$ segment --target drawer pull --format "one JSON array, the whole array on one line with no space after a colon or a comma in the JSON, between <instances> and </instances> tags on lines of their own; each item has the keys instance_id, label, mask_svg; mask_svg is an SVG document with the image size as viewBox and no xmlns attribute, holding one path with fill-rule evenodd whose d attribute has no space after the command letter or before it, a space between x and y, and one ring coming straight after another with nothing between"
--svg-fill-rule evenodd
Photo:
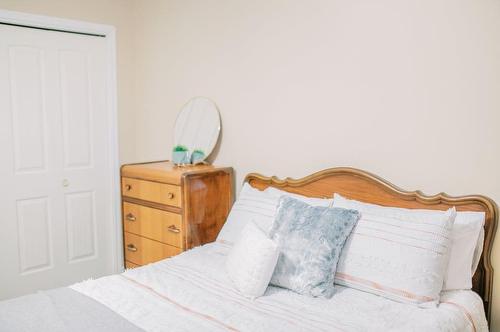
<instances>
[{"instance_id":1,"label":"drawer pull","mask_svg":"<svg viewBox=\"0 0 500 332\"><path fill-rule=\"evenodd\" d=\"M169 199L173 199L174 198L174 194L171 192L170 191L167 195L167 196Z\"/></svg>"},{"instance_id":2,"label":"drawer pull","mask_svg":"<svg viewBox=\"0 0 500 332\"><path fill-rule=\"evenodd\" d=\"M132 188L133 187L129 184L126 184L125 187L126 191L130 191Z\"/></svg>"},{"instance_id":3,"label":"drawer pull","mask_svg":"<svg viewBox=\"0 0 500 332\"><path fill-rule=\"evenodd\" d=\"M128 251L135 252L138 250L137 247L136 247L132 244L128 244L126 247Z\"/></svg>"},{"instance_id":4,"label":"drawer pull","mask_svg":"<svg viewBox=\"0 0 500 332\"><path fill-rule=\"evenodd\" d=\"M126 219L129 221L136 221L136 217L131 213L129 213L126 215Z\"/></svg>"},{"instance_id":5,"label":"drawer pull","mask_svg":"<svg viewBox=\"0 0 500 332\"><path fill-rule=\"evenodd\" d=\"M176 228L176 226L175 225L171 225L168 227L168 231L175 233L180 233L180 229Z\"/></svg>"}]
</instances>

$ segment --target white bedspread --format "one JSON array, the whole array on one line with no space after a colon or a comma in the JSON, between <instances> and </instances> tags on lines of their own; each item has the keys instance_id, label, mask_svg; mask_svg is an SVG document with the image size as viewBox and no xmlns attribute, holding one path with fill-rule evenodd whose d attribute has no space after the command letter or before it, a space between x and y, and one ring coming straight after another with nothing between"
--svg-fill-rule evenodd
<instances>
[{"instance_id":1,"label":"white bedspread","mask_svg":"<svg viewBox=\"0 0 500 332\"><path fill-rule=\"evenodd\" d=\"M371 294L339 286L335 295L330 300L306 297L279 288L269 287L265 295L253 301L243 297L233 288L224 271L224 260L230 247L221 243L212 243L189 251L170 259L115 275L75 284L71 288L97 300L145 331L219 331L223 330L242 331L487 331L487 325L480 297L472 291L454 291L444 293L439 308L425 309L396 302Z\"/></svg>"}]
</instances>

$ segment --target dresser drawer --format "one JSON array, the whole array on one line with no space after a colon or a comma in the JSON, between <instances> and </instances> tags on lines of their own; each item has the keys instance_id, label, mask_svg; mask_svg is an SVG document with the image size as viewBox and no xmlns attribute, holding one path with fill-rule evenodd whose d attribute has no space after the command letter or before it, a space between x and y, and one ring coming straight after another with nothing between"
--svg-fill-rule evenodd
<instances>
[{"instance_id":1,"label":"dresser drawer","mask_svg":"<svg viewBox=\"0 0 500 332\"><path fill-rule=\"evenodd\" d=\"M125 260L139 265L143 265L158 261L178 254L182 252L182 249L181 249L133 234L126 232L124 234L125 256Z\"/></svg>"},{"instance_id":2,"label":"dresser drawer","mask_svg":"<svg viewBox=\"0 0 500 332\"><path fill-rule=\"evenodd\" d=\"M125 267L126 269L130 269L139 267L141 266L128 261L125 261Z\"/></svg>"},{"instance_id":3,"label":"dresser drawer","mask_svg":"<svg viewBox=\"0 0 500 332\"><path fill-rule=\"evenodd\" d=\"M127 178L123 177L122 180L122 192L124 196L130 197L152 202L179 207L181 206L181 191L179 186L156 182Z\"/></svg>"},{"instance_id":4,"label":"dresser drawer","mask_svg":"<svg viewBox=\"0 0 500 332\"><path fill-rule=\"evenodd\" d=\"M182 218L180 214L178 214L161 210L147 207L132 203L124 202L123 205L124 230L128 232L181 248L183 247L183 237Z\"/></svg>"}]
</instances>

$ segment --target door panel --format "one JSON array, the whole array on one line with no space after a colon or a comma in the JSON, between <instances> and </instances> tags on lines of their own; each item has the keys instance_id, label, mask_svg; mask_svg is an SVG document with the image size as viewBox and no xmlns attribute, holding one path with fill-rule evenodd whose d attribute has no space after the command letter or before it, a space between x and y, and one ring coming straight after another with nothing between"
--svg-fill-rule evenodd
<instances>
[{"instance_id":1,"label":"door panel","mask_svg":"<svg viewBox=\"0 0 500 332\"><path fill-rule=\"evenodd\" d=\"M35 198L17 200L16 206L19 247L19 251L20 273L23 274L37 272L48 269L53 267L52 246L50 231L50 220L47 197Z\"/></svg>"},{"instance_id":2,"label":"door panel","mask_svg":"<svg viewBox=\"0 0 500 332\"><path fill-rule=\"evenodd\" d=\"M97 243L96 235L95 204L94 194L91 190L86 192L70 193L65 195L66 218L67 225L68 257L70 263L74 263L84 259L92 259L97 255L97 251L96 247Z\"/></svg>"},{"instance_id":3,"label":"door panel","mask_svg":"<svg viewBox=\"0 0 500 332\"><path fill-rule=\"evenodd\" d=\"M107 68L105 38L99 37L0 25L0 166L0 231L0 300L43 289L63 286L92 277L113 273L113 234L111 177L108 140L109 134L109 120L106 101L106 78Z\"/></svg>"},{"instance_id":4,"label":"door panel","mask_svg":"<svg viewBox=\"0 0 500 332\"><path fill-rule=\"evenodd\" d=\"M22 46L12 46L8 48L8 65L10 69L10 95L12 111L12 127L14 136L12 142L14 147L15 169L18 173L29 171L46 171L45 142L45 124L43 104L42 81L42 51L38 48ZM27 94L31 98L26 98Z\"/></svg>"},{"instance_id":5,"label":"door panel","mask_svg":"<svg viewBox=\"0 0 500 332\"><path fill-rule=\"evenodd\" d=\"M91 129L89 87L90 81L88 75L87 65L88 61L86 54L83 52L71 50L64 50L59 52L60 64L62 99L63 129L64 135L64 146L65 168L68 169L82 167L86 168L91 167L91 159L92 155L91 146Z\"/></svg>"}]
</instances>

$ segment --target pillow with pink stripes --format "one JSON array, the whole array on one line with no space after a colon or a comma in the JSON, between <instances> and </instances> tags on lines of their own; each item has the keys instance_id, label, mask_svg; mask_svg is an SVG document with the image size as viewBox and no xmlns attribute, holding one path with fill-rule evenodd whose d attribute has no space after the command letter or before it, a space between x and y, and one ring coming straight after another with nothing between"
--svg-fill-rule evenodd
<instances>
[{"instance_id":1,"label":"pillow with pink stripes","mask_svg":"<svg viewBox=\"0 0 500 332\"><path fill-rule=\"evenodd\" d=\"M438 305L449 260L452 241L452 230L456 212L454 208L444 211L438 211L432 214L427 214L417 210L386 207L349 200L335 193L333 206L357 210L361 213L361 217L344 246L337 268L334 283L372 293L401 302L425 307Z\"/></svg>"}]
</instances>

